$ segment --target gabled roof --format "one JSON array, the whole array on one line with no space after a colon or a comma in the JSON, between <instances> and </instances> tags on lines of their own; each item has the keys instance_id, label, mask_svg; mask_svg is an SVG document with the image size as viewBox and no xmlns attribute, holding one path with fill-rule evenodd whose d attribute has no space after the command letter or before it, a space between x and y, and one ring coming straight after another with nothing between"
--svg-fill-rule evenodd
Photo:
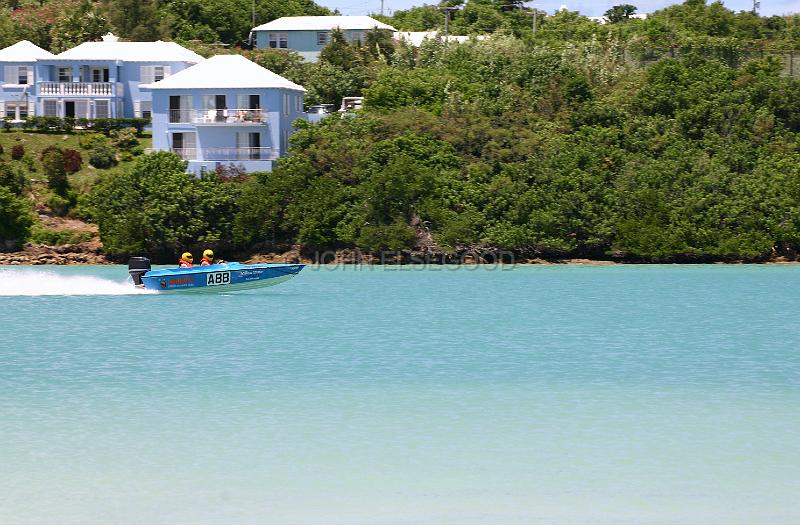
<instances>
[{"instance_id":1,"label":"gabled roof","mask_svg":"<svg viewBox=\"0 0 800 525\"><path fill-rule=\"evenodd\" d=\"M44 59L53 58L55 55L45 50L26 40L23 40L0 50L0 62L33 62L39 59Z\"/></svg>"},{"instance_id":2,"label":"gabled roof","mask_svg":"<svg viewBox=\"0 0 800 525\"><path fill-rule=\"evenodd\" d=\"M216 89L239 88L259 89L266 88L280 88L299 91L306 91L303 87L292 82L255 63L240 55L216 55L195 65L148 86L152 89Z\"/></svg>"},{"instance_id":3,"label":"gabled roof","mask_svg":"<svg viewBox=\"0 0 800 525\"><path fill-rule=\"evenodd\" d=\"M389 25L381 22L368 16L297 16L293 17L282 17L254 28L253 31L278 31L309 30L327 31L337 28L344 30L360 30L383 29L394 31L397 30Z\"/></svg>"},{"instance_id":4,"label":"gabled roof","mask_svg":"<svg viewBox=\"0 0 800 525\"><path fill-rule=\"evenodd\" d=\"M181 62L198 63L204 60L201 56L173 42L158 41L154 42L123 42L110 40L98 42L86 42L50 58L62 60L120 60L128 62Z\"/></svg>"}]
</instances>

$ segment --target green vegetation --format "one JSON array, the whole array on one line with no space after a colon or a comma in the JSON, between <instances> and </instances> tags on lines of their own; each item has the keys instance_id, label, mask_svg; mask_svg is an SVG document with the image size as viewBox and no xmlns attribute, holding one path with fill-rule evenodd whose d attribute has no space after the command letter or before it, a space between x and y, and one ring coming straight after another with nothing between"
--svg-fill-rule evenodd
<instances>
[{"instance_id":1,"label":"green vegetation","mask_svg":"<svg viewBox=\"0 0 800 525\"><path fill-rule=\"evenodd\" d=\"M571 11L539 16L537 33L532 32L530 11L514 1L474 0L453 13L451 33L492 35L460 44L427 41L419 50L370 33L362 44L346 42L336 33L316 64L305 63L295 53L278 50L225 50L239 53L308 88L306 103L338 103L343 96L364 95L366 108L345 118L329 117L315 125L298 121L290 156L278 161L274 171L242 178L230 173L206 174L197 180L183 174L183 163L173 155L138 156L144 145L130 142L130 133L80 134L84 165L67 179L79 194L75 209L98 223L105 249L114 256L144 251L164 260L204 242L223 250L279 250L298 243L307 249L428 250L503 249L534 257L624 257L635 260L759 260L780 255L795 256L800 242L800 16L763 17L693 0L660 11L643 20L632 18L635 5L608 6L609 24L599 25ZM130 2L154 23L107 20L126 37L146 30L167 37L242 44L246 5L232 4L230 20L213 22L218 4ZM403 30L441 29L443 14L430 5L397 12L385 20ZM41 149L26 141L11 171L0 169L0 184L19 189L19 171L38 174ZM123 164L102 174L90 165L104 165L103 149ZM289 3L290 14L314 14L314 3ZM106 14L110 2L87 2L80 8ZM14 132L0 135L7 156L12 150ZM286 14L266 10L272 4L258 1L259 17ZM202 53L220 52L218 47L194 45ZM52 210L62 197L52 189Z\"/></svg>"},{"instance_id":2,"label":"green vegetation","mask_svg":"<svg viewBox=\"0 0 800 525\"><path fill-rule=\"evenodd\" d=\"M100 227L101 239L106 250L111 254L147 253L155 258L172 259L174 253L202 245L229 246L226 241L231 238L232 222L235 213L238 184L224 181L215 174L206 174L198 178L186 173L186 164L172 153L160 152L142 157L129 169L103 179L96 186L89 203L92 215Z\"/></svg>"},{"instance_id":3,"label":"green vegetation","mask_svg":"<svg viewBox=\"0 0 800 525\"><path fill-rule=\"evenodd\" d=\"M0 199L0 249L18 248L24 242L47 244L63 244L88 240L89 235L85 232L68 229L47 228L40 224L31 208L42 214L60 217L86 217L86 209L83 203L89 190L98 179L110 176L117 170L126 169L137 156L142 154L145 146L149 146L150 138L136 135L135 130L108 131L111 136L90 132L77 132L63 133L26 131L17 129L0 133L0 190L9 192L13 198L4 192ZM98 169L83 162L83 158L93 152L99 146L109 151L114 163L119 159L119 166L112 169Z\"/></svg>"}]
</instances>

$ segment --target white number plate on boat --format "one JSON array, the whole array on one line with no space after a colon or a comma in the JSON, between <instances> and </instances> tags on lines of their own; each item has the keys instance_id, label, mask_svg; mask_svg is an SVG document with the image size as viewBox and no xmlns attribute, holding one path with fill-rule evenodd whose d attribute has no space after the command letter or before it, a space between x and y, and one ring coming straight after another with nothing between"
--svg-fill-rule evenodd
<instances>
[{"instance_id":1,"label":"white number plate on boat","mask_svg":"<svg viewBox=\"0 0 800 525\"><path fill-rule=\"evenodd\" d=\"M215 272L207 274L207 286L212 286L230 284L230 272Z\"/></svg>"}]
</instances>

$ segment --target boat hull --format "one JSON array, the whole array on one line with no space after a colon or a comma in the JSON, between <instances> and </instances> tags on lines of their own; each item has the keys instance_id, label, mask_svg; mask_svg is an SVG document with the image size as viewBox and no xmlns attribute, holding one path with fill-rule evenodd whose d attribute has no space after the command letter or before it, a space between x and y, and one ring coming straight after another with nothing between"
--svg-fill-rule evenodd
<instances>
[{"instance_id":1,"label":"boat hull","mask_svg":"<svg viewBox=\"0 0 800 525\"><path fill-rule=\"evenodd\" d=\"M206 266L198 266L190 268L177 268L150 270L142 276L142 284L145 289L165 292L192 292L221 293L256 289L275 285L286 281L297 275L305 266L301 264L262 264L248 265L237 263L224 263Z\"/></svg>"}]
</instances>

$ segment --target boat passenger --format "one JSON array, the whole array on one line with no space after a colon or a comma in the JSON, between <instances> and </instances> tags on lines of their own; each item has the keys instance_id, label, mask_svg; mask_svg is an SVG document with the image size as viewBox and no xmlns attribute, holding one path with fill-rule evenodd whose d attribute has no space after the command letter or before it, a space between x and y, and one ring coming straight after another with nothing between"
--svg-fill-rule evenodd
<instances>
[{"instance_id":1,"label":"boat passenger","mask_svg":"<svg viewBox=\"0 0 800 525\"><path fill-rule=\"evenodd\" d=\"M205 266L214 264L214 254L212 250L208 249L206 249L203 253L203 257L201 260L201 266Z\"/></svg>"},{"instance_id":2,"label":"boat passenger","mask_svg":"<svg viewBox=\"0 0 800 525\"><path fill-rule=\"evenodd\" d=\"M193 258L192 254L188 252L184 252L181 257L179 261L179 268L189 268L193 267Z\"/></svg>"}]
</instances>

